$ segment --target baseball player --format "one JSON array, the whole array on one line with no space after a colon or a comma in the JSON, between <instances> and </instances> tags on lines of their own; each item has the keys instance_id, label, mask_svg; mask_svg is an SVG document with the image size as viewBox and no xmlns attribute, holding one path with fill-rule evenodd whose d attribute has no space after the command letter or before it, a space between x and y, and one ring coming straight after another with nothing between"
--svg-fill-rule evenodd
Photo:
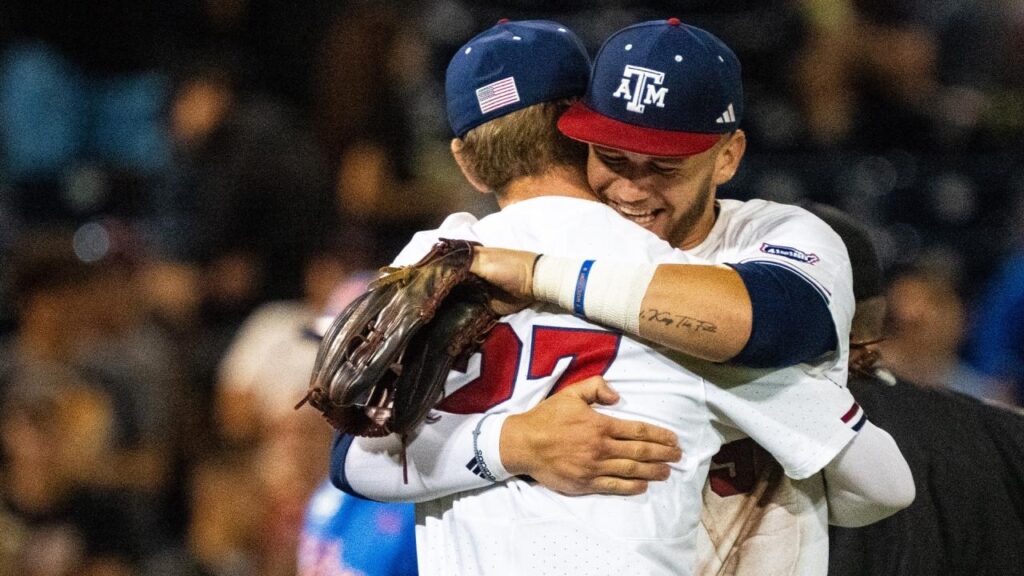
<instances>
[{"instance_id":1,"label":"baseball player","mask_svg":"<svg viewBox=\"0 0 1024 576\"><path fill-rule=\"evenodd\" d=\"M448 414L422 430L409 446L410 485L405 487L382 474L398 449L391 438L379 444L342 438L335 447L334 481L343 488L381 499L433 499L418 511L418 543L423 571L527 573L616 573L626 570L654 573L690 573L698 496L711 456L723 440L706 405L707 385L664 353L583 321L534 307L506 320L485 343L482 358L461 377L450 378L448 397L439 409L458 414L486 414L483 418L460 419ZM398 262L415 260L437 236L468 236L496 246L561 246L567 253L616 255L626 261L699 262L679 252L664 253L668 246L592 200L568 161L551 162L553 155L538 155L551 165L527 166L515 177L494 180L486 169L495 167L480 158L503 152L485 132L497 117L553 99L550 91L560 86L557 75L543 76L535 59L522 70L499 58L500 70L475 77L503 46L531 46L537 38L505 24L478 37L457 54L449 70L449 111L457 135L452 149L468 177L478 188L498 190L502 212L477 222L469 215L451 216L439 230L417 236ZM510 477L514 473L532 473L528 457L518 463L506 453L506 413L537 403L540 398L577 380L601 372L625 389L616 413L667 426L676 433L688 459L672 466L667 482L654 484L645 495L627 499L596 496L567 499L531 481ZM739 395L725 401L741 419L736 425L763 430L763 440L776 457L791 465L791 474L814 474L850 441L861 422L823 411L786 410L785 406L809 402L853 406L845 388L825 379L802 378L800 393L772 385L766 375L780 370L736 370L728 384L772 397L762 403ZM714 333L703 319L677 319L680 328ZM488 117L495 98L521 105ZM452 438L472 437L469 464ZM525 133L528 144L543 144L543 131ZM516 116L514 125L499 125L489 136L503 134L523 120ZM530 76L545 80L539 93ZM633 475L628 469L617 476L625 479ZM474 72L460 75L462 65ZM542 550L553 547L553 559ZM578 313L588 313L584 300ZM472 130L482 124L482 136ZM716 372L709 363L701 368Z\"/></svg>"},{"instance_id":2,"label":"baseball player","mask_svg":"<svg viewBox=\"0 0 1024 576\"><path fill-rule=\"evenodd\" d=\"M841 464L895 449L891 437L870 423L855 403L828 405L813 393L801 397L793 382L811 381L846 387L848 339L853 303L848 257L840 239L826 224L801 208L760 201L716 200L715 189L733 176L745 150L745 136L737 127L743 108L739 64L731 50L707 32L671 19L633 25L613 35L598 53L587 95L559 120L559 128L567 135L590 144L587 179L597 195L622 215L661 236L690 256L725 266L635 264L481 249L474 271L516 296L551 303L697 358L730 363L701 365L694 369L719 386L709 388L707 404L777 457L775 446L798 437L747 419L746 406L734 403L740 398L779 413L828 411L859 431L843 458L833 461L826 473L831 522L848 526L868 524L910 503L914 487L902 456L895 459L892 478L871 478ZM810 447L793 461L778 459L788 477L799 480L811 476L838 451ZM825 515L825 500L818 498L818 510ZM509 438L530 439L527 435L509 434ZM509 451L523 451L509 442ZM818 547L826 554L823 537Z\"/></svg>"},{"instance_id":3,"label":"baseball player","mask_svg":"<svg viewBox=\"0 0 1024 576\"><path fill-rule=\"evenodd\" d=\"M836 266L835 237L803 210L760 201L742 202L715 199L715 187L731 179L745 150L745 138L737 126L743 110L738 61L716 38L708 43L716 54L686 49L685 41L698 31L674 20L631 27L610 38L598 56L587 96L559 121L563 133L589 143L588 178L596 193L619 212L693 255L730 266L716 271L690 266L631 267L609 261L603 275L594 273L603 263L597 259L583 275L584 262L525 254L481 252L475 271L519 296L556 303L565 309L581 309L591 318L700 358L731 361L723 373L697 370L714 382L727 385L736 365L788 367L788 378L733 388L730 395L710 387L707 403L772 451L753 422L743 423L743 411L729 404L736 396L778 398L769 388L804 378L831 380L841 387L845 382L847 337L852 300L843 290L843 273ZM876 447L894 448L891 437L867 422L857 404L826 407L807 396L802 408L835 410L844 419L857 421L862 433L825 472L828 483L801 470L795 463L780 462L791 480L777 480L771 486L800 489L777 492L777 499L795 512L810 507L816 514L793 513L800 536L788 574L822 574L827 566L826 518L837 525L856 526L871 523L909 504L915 490L902 457L893 479L870 478L850 464L879 451ZM764 488L773 468L770 458L754 459L755 443L732 444L716 457L705 505L740 489ZM739 534L718 533L721 555ZM560 454L548 452L548 473L557 468ZM666 40L665 30L677 30L678 45ZM717 509L724 521L742 511ZM769 463L764 466L745 466L736 458ZM838 485L857 486L852 500ZM680 329L684 323L716 330ZM530 439L526 434L508 434L511 439ZM525 450L509 442L510 453ZM741 524L725 521L719 525L733 527Z\"/></svg>"}]
</instances>

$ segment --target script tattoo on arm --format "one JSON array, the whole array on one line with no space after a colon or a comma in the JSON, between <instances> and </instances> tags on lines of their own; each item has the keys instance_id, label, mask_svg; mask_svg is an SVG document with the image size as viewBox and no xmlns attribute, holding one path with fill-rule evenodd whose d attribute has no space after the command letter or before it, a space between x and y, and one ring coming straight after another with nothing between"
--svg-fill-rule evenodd
<instances>
[{"instance_id":1,"label":"script tattoo on arm","mask_svg":"<svg viewBox=\"0 0 1024 576\"><path fill-rule=\"evenodd\" d=\"M706 332L715 333L717 330L717 325L713 323L684 315L674 314L669 311L665 311L652 308L640 312L640 319L644 321L659 323L669 327L673 326L677 328L689 330L693 332Z\"/></svg>"}]
</instances>

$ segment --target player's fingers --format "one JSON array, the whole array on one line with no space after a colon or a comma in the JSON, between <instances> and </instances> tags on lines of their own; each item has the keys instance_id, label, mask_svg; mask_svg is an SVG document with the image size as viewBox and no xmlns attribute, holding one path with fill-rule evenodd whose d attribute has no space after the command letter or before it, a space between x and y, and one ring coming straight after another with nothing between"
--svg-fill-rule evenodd
<instances>
[{"instance_id":1,"label":"player's fingers","mask_svg":"<svg viewBox=\"0 0 1024 576\"><path fill-rule=\"evenodd\" d=\"M604 460L609 461L619 459L643 463L654 463L677 462L682 458L682 451L679 447L645 441L613 441L605 444Z\"/></svg>"},{"instance_id":2,"label":"player's fingers","mask_svg":"<svg viewBox=\"0 0 1024 576\"><path fill-rule=\"evenodd\" d=\"M614 495L637 495L646 492L648 486L648 482L644 480L629 479L611 476L602 476L594 479L591 483L591 493Z\"/></svg>"},{"instance_id":3,"label":"player's fingers","mask_svg":"<svg viewBox=\"0 0 1024 576\"><path fill-rule=\"evenodd\" d=\"M565 389L562 393L574 395L590 404L612 405L618 402L619 396L617 392L613 390L604 378L600 376L593 376L577 383Z\"/></svg>"},{"instance_id":4,"label":"player's fingers","mask_svg":"<svg viewBox=\"0 0 1024 576\"><path fill-rule=\"evenodd\" d=\"M515 250L481 247L474 248L474 257L469 270L492 284L504 290L516 298L532 299L532 273L534 261L537 254Z\"/></svg>"},{"instance_id":5,"label":"player's fingers","mask_svg":"<svg viewBox=\"0 0 1024 576\"><path fill-rule=\"evenodd\" d=\"M615 477L630 480L661 481L666 480L670 473L670 468L667 464L660 462L641 462L629 459L615 459L602 462L600 469L601 477Z\"/></svg>"},{"instance_id":6,"label":"player's fingers","mask_svg":"<svg viewBox=\"0 0 1024 576\"><path fill-rule=\"evenodd\" d=\"M651 442L668 446L678 446L678 436L670 430L656 425L641 421L620 419L609 417L609 432L612 437L621 439Z\"/></svg>"}]
</instances>

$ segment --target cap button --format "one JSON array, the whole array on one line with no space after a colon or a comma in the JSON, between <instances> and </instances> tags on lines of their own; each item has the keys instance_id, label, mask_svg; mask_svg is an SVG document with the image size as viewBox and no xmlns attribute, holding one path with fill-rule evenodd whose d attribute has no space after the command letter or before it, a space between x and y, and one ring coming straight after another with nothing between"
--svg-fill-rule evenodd
<instances>
[{"instance_id":1,"label":"cap button","mask_svg":"<svg viewBox=\"0 0 1024 576\"><path fill-rule=\"evenodd\" d=\"M511 21L507 18L502 18L498 20L497 24L505 24Z\"/></svg>"},{"instance_id":2,"label":"cap button","mask_svg":"<svg viewBox=\"0 0 1024 576\"><path fill-rule=\"evenodd\" d=\"M667 23L672 26L678 26L682 23L681 22L678 18L674 17L667 19Z\"/></svg>"}]
</instances>

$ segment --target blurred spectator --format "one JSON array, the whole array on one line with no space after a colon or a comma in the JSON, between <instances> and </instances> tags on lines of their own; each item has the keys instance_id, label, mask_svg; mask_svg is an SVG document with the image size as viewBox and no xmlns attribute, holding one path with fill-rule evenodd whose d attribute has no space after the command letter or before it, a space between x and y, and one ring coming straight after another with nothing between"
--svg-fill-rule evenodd
<instances>
[{"instance_id":1,"label":"blurred spectator","mask_svg":"<svg viewBox=\"0 0 1024 576\"><path fill-rule=\"evenodd\" d=\"M190 420L179 417L181 390L176 374L177 356L161 333L148 323L135 281L135 259L129 254L130 236L119 237L116 225L96 223L84 226L74 233L64 229L42 230L25 235L12 258L10 282L17 312L17 330L0 344L0 385L9 388L28 371L55 374L79 374L83 384L106 399L110 417L108 442L99 465L88 478L90 485L117 495L121 512L130 515L145 546L140 563L173 547L173 517L183 511L171 503L176 487L169 476L179 435L176 426Z\"/></svg>"},{"instance_id":2,"label":"blurred spectator","mask_svg":"<svg viewBox=\"0 0 1024 576\"><path fill-rule=\"evenodd\" d=\"M296 418L293 408L308 388L308 378L317 352L317 342L309 333L333 286L351 272L340 255L320 253L309 259L306 270L306 297L302 300L274 301L257 308L245 321L220 364L217 397L218 420L221 432L230 443L240 444L274 437L274 428Z\"/></svg>"},{"instance_id":3,"label":"blurred spectator","mask_svg":"<svg viewBox=\"0 0 1024 576\"><path fill-rule=\"evenodd\" d=\"M66 218L119 203L122 210L140 199L130 197L141 192L133 180L155 176L169 164L169 147L162 113L168 94L168 81L159 69L162 40L171 23L162 15L160 2L124 0L85 4L47 0L39 1L9 0L0 7L0 26L7 26L8 44L0 54L0 145L17 212L28 222ZM90 184L107 171L124 185L106 188ZM111 198L120 193L129 197Z\"/></svg>"},{"instance_id":4,"label":"blurred spectator","mask_svg":"<svg viewBox=\"0 0 1024 576\"><path fill-rule=\"evenodd\" d=\"M240 576L261 573L256 563L255 552L260 543L259 534L266 521L263 488L258 472L249 461L230 454L220 454L207 458L197 466L191 480L190 493L190 506L194 511L190 521L187 542L192 555L206 573L215 576Z\"/></svg>"},{"instance_id":5,"label":"blurred spectator","mask_svg":"<svg viewBox=\"0 0 1024 576\"><path fill-rule=\"evenodd\" d=\"M118 402L116 407L125 427L119 431L119 443L126 449L125 458L118 467L116 484L158 494L167 482L168 451L176 438L174 423L180 406L181 384L176 373L177 358L171 342L150 321L138 282L139 254L108 253L90 266L96 269L80 290L86 327L72 359L79 368L101 380ZM111 239L112 246L129 239Z\"/></svg>"},{"instance_id":6,"label":"blurred spectator","mask_svg":"<svg viewBox=\"0 0 1024 576\"><path fill-rule=\"evenodd\" d=\"M383 156L391 164L386 168L399 179L407 179L411 176L414 141L413 119L408 106L408 90L421 83L428 70L424 46L416 27L406 25L412 15L407 12L412 8L393 2L349 2L341 4L331 18L318 53L314 114L318 134L330 158L341 158L349 147L370 140L382 149Z\"/></svg>"},{"instance_id":7,"label":"blurred spectator","mask_svg":"<svg viewBox=\"0 0 1024 576\"><path fill-rule=\"evenodd\" d=\"M364 266L367 243L351 233L345 241L316 252L305 261L305 295L302 300L274 301L257 308L242 325L220 365L216 396L219 431L231 456L217 456L196 475L198 514L192 528L192 540L205 564L225 570L239 562L263 576L294 574L303 511L306 503L326 474L330 428L315 411L294 411L294 406L305 394L318 347L312 328L335 286ZM245 515L258 521L232 517L238 512L231 507L236 495L222 501L218 495L225 485L244 494ZM245 488L234 486L239 469L245 471ZM224 534L217 539L202 536L211 532Z\"/></svg>"},{"instance_id":8,"label":"blurred spectator","mask_svg":"<svg viewBox=\"0 0 1024 576\"><path fill-rule=\"evenodd\" d=\"M945 389L919 386L896 379L875 364L881 359L879 346L886 304L881 291L881 271L874 256L875 251L865 230L848 217L819 213L843 237L851 256L857 305L850 338L850 389L869 418L892 435L913 471L917 497L908 508L875 524L855 529L830 527L829 574L833 576L897 576L982 574L1011 576L1019 573L1024 556L1024 502L1020 497L1024 475L1024 412L1003 409Z\"/></svg>"},{"instance_id":9,"label":"blurred spectator","mask_svg":"<svg viewBox=\"0 0 1024 576\"><path fill-rule=\"evenodd\" d=\"M826 146L844 142L859 125L856 120L863 104L860 96L867 88L877 100L882 100L908 115L923 112L923 106L937 91L936 79L937 41L931 31L918 24L909 22L907 14L898 14L899 8L882 14L871 9L871 3L853 0L803 1L806 10L809 32L798 68L798 84L803 101L809 135L815 143ZM901 9L914 2L895 2Z\"/></svg>"},{"instance_id":10,"label":"blurred spectator","mask_svg":"<svg viewBox=\"0 0 1024 576\"><path fill-rule=\"evenodd\" d=\"M1024 252L1018 251L1010 257L979 299L973 322L967 355L972 366L991 380L991 386L1001 392L998 398L1024 406Z\"/></svg>"},{"instance_id":11,"label":"blurred spectator","mask_svg":"<svg viewBox=\"0 0 1024 576\"><path fill-rule=\"evenodd\" d=\"M103 488L102 476L113 463L111 450L112 406L111 399L69 370L52 365L21 366L10 378L0 418L0 441L5 459L2 493L7 506L20 521L25 535L13 565L17 574L25 576L62 576L77 574L124 576L141 573L144 534L130 513L120 492Z\"/></svg>"},{"instance_id":12,"label":"blurred spectator","mask_svg":"<svg viewBox=\"0 0 1024 576\"><path fill-rule=\"evenodd\" d=\"M298 298L302 293L304 257L337 229L337 215L328 167L310 132L296 112L273 100L242 91L236 63L227 57L193 63L182 75L169 111L174 147L174 168L155 196L159 201L142 228L156 249L157 261L145 269L146 296L153 298L158 318L186 354L184 367L193 384L188 397L203 429L212 426L213 391L218 364L242 322L258 304L270 300Z\"/></svg>"},{"instance_id":13,"label":"blurred spectator","mask_svg":"<svg viewBox=\"0 0 1024 576\"><path fill-rule=\"evenodd\" d=\"M171 105L171 124L177 163L157 219L156 236L166 258L203 263L209 303L221 310L246 315L258 301L299 297L302 289L302 257L337 228L337 215L328 167L308 128L294 111L270 99L241 93L227 64L200 67L182 80Z\"/></svg>"},{"instance_id":14,"label":"blurred spectator","mask_svg":"<svg viewBox=\"0 0 1024 576\"><path fill-rule=\"evenodd\" d=\"M995 81L1001 73L999 63L1007 49L999 30L1001 5L987 0L972 0L967 2L903 0L881 2L876 0L802 0L808 32L797 70L797 84L811 141L818 146L847 145L877 147L899 145L921 150L936 150L976 141L979 132L1005 125L1005 121L990 112L999 96Z\"/></svg>"},{"instance_id":15,"label":"blurred spectator","mask_svg":"<svg viewBox=\"0 0 1024 576\"><path fill-rule=\"evenodd\" d=\"M985 380L959 360L959 349L964 337L966 311L950 277L940 271L924 268L902 270L890 283L887 291L888 313L886 319L888 339L880 344L884 366L889 369L899 378L921 386L952 389L975 396L1005 401L1007 399L987 386Z\"/></svg>"},{"instance_id":16,"label":"blurred spectator","mask_svg":"<svg viewBox=\"0 0 1024 576\"><path fill-rule=\"evenodd\" d=\"M316 82L316 101L312 111L319 137L329 157L335 162L335 192L337 204L346 217L359 221L373 234L378 260L388 261L401 249L403 240L419 229L436 225L451 209L468 206L474 198L460 178L447 150L448 134L439 85L432 83L432 64L423 26L408 26L409 21L418 21L426 8L402 2L355 2L343 3L334 14L319 49Z\"/></svg>"},{"instance_id":17,"label":"blurred spectator","mask_svg":"<svg viewBox=\"0 0 1024 576\"><path fill-rule=\"evenodd\" d=\"M415 513L413 504L380 503L346 495L325 480L313 496L308 506L298 553L298 576L331 576L354 573L370 576L414 576L418 573L415 540Z\"/></svg>"}]
</instances>

